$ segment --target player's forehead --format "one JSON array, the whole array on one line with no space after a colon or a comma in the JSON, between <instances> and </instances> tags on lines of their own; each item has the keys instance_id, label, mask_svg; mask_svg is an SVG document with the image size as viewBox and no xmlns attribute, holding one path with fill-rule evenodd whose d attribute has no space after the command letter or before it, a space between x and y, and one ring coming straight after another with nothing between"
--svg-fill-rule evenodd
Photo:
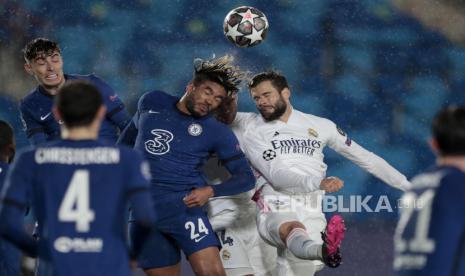
<instances>
[{"instance_id":1,"label":"player's forehead","mask_svg":"<svg viewBox=\"0 0 465 276\"><path fill-rule=\"evenodd\" d=\"M48 57L59 56L61 57L61 53L60 53L59 49L49 49L51 50L43 51L37 51L31 61L33 61L33 62L38 60L45 59Z\"/></svg>"},{"instance_id":2,"label":"player's forehead","mask_svg":"<svg viewBox=\"0 0 465 276\"><path fill-rule=\"evenodd\" d=\"M251 92L252 97L262 95L266 93L278 93L279 95L279 92L273 85L271 81L272 80L265 80L261 82L254 87L250 89L250 94Z\"/></svg>"},{"instance_id":3,"label":"player's forehead","mask_svg":"<svg viewBox=\"0 0 465 276\"><path fill-rule=\"evenodd\" d=\"M204 81L198 85L198 88L208 90L214 93L214 94L218 96L222 96L226 97L227 95L227 93L224 87L220 84L213 81L207 80Z\"/></svg>"}]
</instances>

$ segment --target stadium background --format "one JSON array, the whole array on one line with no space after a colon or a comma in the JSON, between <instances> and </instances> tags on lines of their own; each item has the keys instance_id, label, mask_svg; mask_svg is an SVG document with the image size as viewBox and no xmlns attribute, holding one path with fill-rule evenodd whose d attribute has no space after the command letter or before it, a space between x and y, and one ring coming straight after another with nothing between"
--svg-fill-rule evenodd
<instances>
[{"instance_id":1,"label":"stadium background","mask_svg":"<svg viewBox=\"0 0 465 276\"><path fill-rule=\"evenodd\" d=\"M433 164L433 156L428 149L429 123L436 111L446 103L465 103L465 50L462 46L464 19L457 15L463 10L458 1L401 0L265 1L111 0L57 1L35 0L22 1L0 0L0 118L13 123L19 149L28 145L19 119L18 100L35 86L34 80L25 73L22 67L23 61L20 49L33 37L44 36L60 42L63 52L65 72L87 74L93 72L109 82L133 113L139 95L149 90L157 88L180 96L192 74L192 62L195 57L206 58L227 53L235 55L239 64L255 73L273 67L284 73L290 82L294 107L302 111L329 118L347 132L351 138L384 158L410 178L418 171ZM390 275L392 258L392 237L397 217L396 203L400 193L372 177L348 161L328 149L326 160L329 166L329 175L335 175L345 180L345 188L339 193L347 199L349 195L372 195L374 199L369 205L374 208L380 195L388 195L395 212L367 213L344 213L348 226L347 240L343 249L345 260L343 266L336 270L325 269L320 275ZM251 5L263 11L269 19L270 29L266 41L255 48L245 49L238 48L228 42L222 32L223 20L228 11L240 5ZM254 106L245 88L240 95L240 111L254 111Z\"/></svg>"}]
</instances>

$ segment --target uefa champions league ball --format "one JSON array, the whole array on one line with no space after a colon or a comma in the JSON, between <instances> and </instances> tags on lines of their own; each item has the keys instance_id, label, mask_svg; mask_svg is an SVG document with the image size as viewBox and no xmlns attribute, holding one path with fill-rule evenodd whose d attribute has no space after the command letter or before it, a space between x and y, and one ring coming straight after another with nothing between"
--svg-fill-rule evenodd
<instances>
[{"instance_id":1,"label":"uefa champions league ball","mask_svg":"<svg viewBox=\"0 0 465 276\"><path fill-rule=\"evenodd\" d=\"M265 39L269 26L266 16L256 8L248 6L241 6L230 11L225 18L223 27L224 33L228 40L240 47L251 47L260 44Z\"/></svg>"}]
</instances>

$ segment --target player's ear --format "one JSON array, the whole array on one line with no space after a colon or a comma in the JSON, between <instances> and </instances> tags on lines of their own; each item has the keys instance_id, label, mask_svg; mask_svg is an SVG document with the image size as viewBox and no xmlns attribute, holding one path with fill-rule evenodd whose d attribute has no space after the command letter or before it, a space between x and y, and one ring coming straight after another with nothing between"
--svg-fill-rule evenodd
<instances>
[{"instance_id":1,"label":"player's ear","mask_svg":"<svg viewBox=\"0 0 465 276\"><path fill-rule=\"evenodd\" d=\"M440 151L438 143L436 139L435 138L431 138L429 141L429 143L430 147L434 154L438 156L439 154L440 156Z\"/></svg>"},{"instance_id":2,"label":"player's ear","mask_svg":"<svg viewBox=\"0 0 465 276\"><path fill-rule=\"evenodd\" d=\"M192 81L191 82L190 81L186 87L186 93L189 93L194 90L194 85Z\"/></svg>"},{"instance_id":3,"label":"player's ear","mask_svg":"<svg viewBox=\"0 0 465 276\"><path fill-rule=\"evenodd\" d=\"M290 98L291 94L291 92L289 88L284 88L281 92L281 94L284 98L288 100Z\"/></svg>"},{"instance_id":4,"label":"player's ear","mask_svg":"<svg viewBox=\"0 0 465 276\"><path fill-rule=\"evenodd\" d=\"M32 66L27 62L24 63L24 68L26 72L30 75L33 75L32 68Z\"/></svg>"},{"instance_id":5,"label":"player's ear","mask_svg":"<svg viewBox=\"0 0 465 276\"><path fill-rule=\"evenodd\" d=\"M98 113L97 111L97 116L99 120L103 121L104 117L105 119L106 111L107 110L105 106L106 105L101 105L99 108Z\"/></svg>"}]
</instances>

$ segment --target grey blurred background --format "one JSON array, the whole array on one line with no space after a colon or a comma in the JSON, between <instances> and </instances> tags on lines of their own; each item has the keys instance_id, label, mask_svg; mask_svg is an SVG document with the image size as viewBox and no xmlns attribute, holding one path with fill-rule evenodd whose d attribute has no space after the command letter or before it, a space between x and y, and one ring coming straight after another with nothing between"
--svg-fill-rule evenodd
<instances>
[{"instance_id":1,"label":"grey blurred background","mask_svg":"<svg viewBox=\"0 0 465 276\"><path fill-rule=\"evenodd\" d=\"M302 111L331 119L347 132L352 139L384 158L408 177L433 164L434 160L427 144L430 120L437 110L449 103L461 104L465 103L465 50L464 46L465 12L462 1L446 0L320 0L297 1L283 0L269 1L107 0L59 1L37 0L20 1L0 0L0 118L11 122L15 128L19 149L28 144L19 119L18 100L35 87L35 81L24 72L20 49L32 38L43 36L58 41L62 47L66 73L86 74L95 73L110 83L133 113L139 96L144 92L155 89L164 90L174 95L181 95L192 74L192 62L195 57L206 58L227 53L235 55L239 64L254 73L270 68L276 68L286 75L291 85L294 107ZM349 195L373 196L370 206L374 209L380 196L388 196L394 212L378 212L342 213L348 224L347 242L342 249L346 259L340 268L333 270L325 269L320 275L391 275L392 237L397 218L396 203L400 193L377 180L328 149L326 160L329 166L328 174L338 176L347 182L341 194L347 199ZM236 47L225 39L222 29L223 20L228 11L240 5L254 6L266 14L270 25L267 39L257 47L245 49ZM240 111L255 111L254 106L245 89L240 95ZM187 267L184 275L191 275Z\"/></svg>"}]
</instances>

